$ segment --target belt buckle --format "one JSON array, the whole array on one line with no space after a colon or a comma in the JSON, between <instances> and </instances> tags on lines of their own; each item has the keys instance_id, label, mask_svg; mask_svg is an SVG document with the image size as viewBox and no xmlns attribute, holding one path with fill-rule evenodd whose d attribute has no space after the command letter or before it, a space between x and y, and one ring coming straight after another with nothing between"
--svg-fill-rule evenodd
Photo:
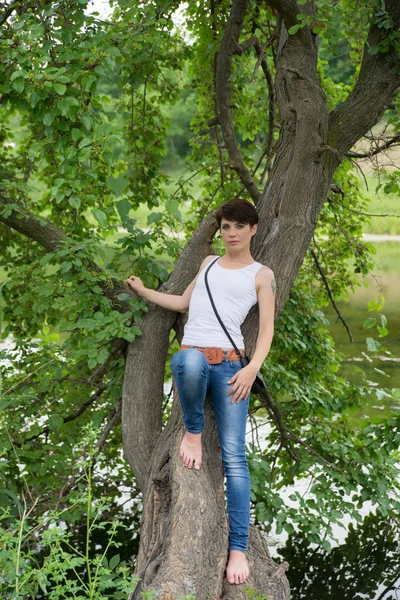
<instances>
[{"instance_id":1,"label":"belt buckle","mask_svg":"<svg viewBox=\"0 0 400 600\"><path fill-rule=\"evenodd\" d=\"M224 356L223 352L221 348L210 348L212 347L205 349L205 353L208 363L211 364L219 364L224 360Z\"/></svg>"}]
</instances>

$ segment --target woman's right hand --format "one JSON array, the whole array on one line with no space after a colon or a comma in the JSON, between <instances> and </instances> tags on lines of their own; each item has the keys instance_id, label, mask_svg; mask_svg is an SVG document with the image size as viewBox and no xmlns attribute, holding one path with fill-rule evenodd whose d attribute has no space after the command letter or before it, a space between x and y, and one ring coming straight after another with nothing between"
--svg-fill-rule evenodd
<instances>
[{"instance_id":1,"label":"woman's right hand","mask_svg":"<svg viewBox=\"0 0 400 600\"><path fill-rule=\"evenodd\" d=\"M143 283L139 277L133 276L131 276L124 282L127 287L130 288L138 294L141 295L145 290L146 289Z\"/></svg>"}]
</instances>

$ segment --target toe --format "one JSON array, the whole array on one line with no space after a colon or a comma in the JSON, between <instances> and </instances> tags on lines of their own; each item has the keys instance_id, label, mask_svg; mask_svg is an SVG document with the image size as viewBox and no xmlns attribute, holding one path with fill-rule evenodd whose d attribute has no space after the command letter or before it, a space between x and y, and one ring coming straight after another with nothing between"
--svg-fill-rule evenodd
<instances>
[{"instance_id":1,"label":"toe","mask_svg":"<svg viewBox=\"0 0 400 600\"><path fill-rule=\"evenodd\" d=\"M227 579L230 584L234 584L235 582L234 576L232 575L227 575Z\"/></svg>"}]
</instances>

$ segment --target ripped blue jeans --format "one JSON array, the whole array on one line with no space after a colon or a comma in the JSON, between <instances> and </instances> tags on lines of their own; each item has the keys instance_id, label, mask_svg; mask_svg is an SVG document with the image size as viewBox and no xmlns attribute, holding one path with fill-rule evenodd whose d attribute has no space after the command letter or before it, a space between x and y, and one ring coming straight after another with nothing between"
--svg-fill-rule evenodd
<instances>
[{"instance_id":1,"label":"ripped blue jeans","mask_svg":"<svg viewBox=\"0 0 400 600\"><path fill-rule=\"evenodd\" d=\"M177 387L183 412L183 418L187 431L194 434L201 433L204 427L204 401L207 393L210 393L216 418L217 426L226 481L229 524L229 550L237 550L245 552L247 548L250 519L250 479L245 448L246 421L250 396L238 403L232 403L232 395L226 395L232 385L226 382L243 367L239 360L226 360L219 364L209 364L202 353L194 347L178 351L171 359L171 368Z\"/></svg>"}]
</instances>

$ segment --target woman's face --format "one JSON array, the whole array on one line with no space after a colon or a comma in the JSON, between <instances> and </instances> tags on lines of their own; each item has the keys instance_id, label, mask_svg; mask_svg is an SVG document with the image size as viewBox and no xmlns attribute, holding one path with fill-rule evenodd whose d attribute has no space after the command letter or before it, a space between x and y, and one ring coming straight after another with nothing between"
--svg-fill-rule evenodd
<instances>
[{"instance_id":1,"label":"woman's face","mask_svg":"<svg viewBox=\"0 0 400 600\"><path fill-rule=\"evenodd\" d=\"M241 223L234 221L229 221L225 219L221 219L221 226L220 230L226 249L233 250L242 250L249 247L252 238L255 234L257 230L257 225L253 225Z\"/></svg>"}]
</instances>

